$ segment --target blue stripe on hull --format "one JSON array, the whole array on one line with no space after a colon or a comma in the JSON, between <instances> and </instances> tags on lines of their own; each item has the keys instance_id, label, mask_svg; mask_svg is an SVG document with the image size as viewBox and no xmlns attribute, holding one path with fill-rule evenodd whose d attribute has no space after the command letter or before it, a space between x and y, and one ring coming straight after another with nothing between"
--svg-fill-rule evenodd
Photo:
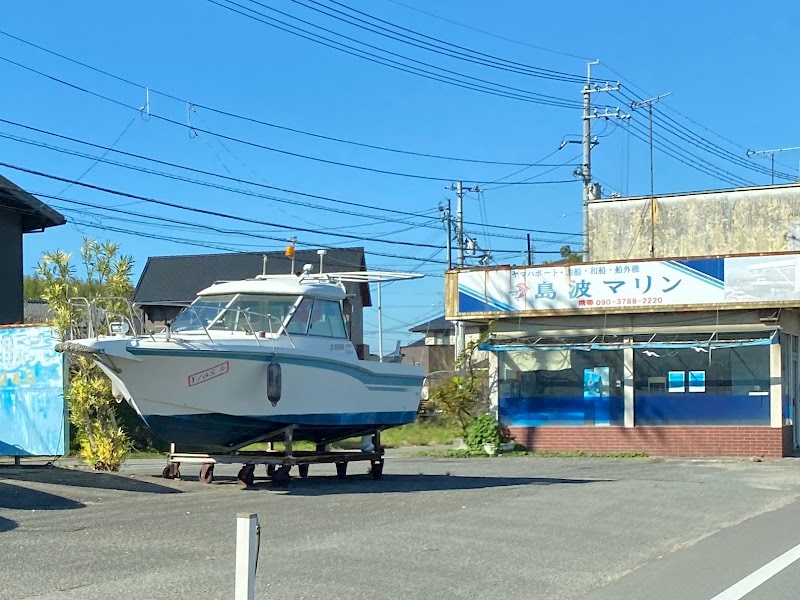
<instances>
[{"instance_id":1,"label":"blue stripe on hull","mask_svg":"<svg viewBox=\"0 0 800 600\"><path fill-rule=\"evenodd\" d=\"M234 446L279 430L291 424L299 425L293 434L294 439L316 442L340 436L357 435L367 429L383 429L413 422L417 416L415 411L399 412L292 415L262 416L241 416L218 414L203 414L170 416L154 415L145 416L146 422L155 435L165 441L187 446Z\"/></svg>"}]
</instances>

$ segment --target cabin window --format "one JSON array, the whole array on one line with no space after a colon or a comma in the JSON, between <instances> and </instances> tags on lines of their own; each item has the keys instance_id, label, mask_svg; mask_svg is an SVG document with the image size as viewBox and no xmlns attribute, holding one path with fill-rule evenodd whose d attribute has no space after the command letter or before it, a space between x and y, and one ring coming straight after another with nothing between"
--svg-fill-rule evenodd
<instances>
[{"instance_id":1,"label":"cabin window","mask_svg":"<svg viewBox=\"0 0 800 600\"><path fill-rule=\"evenodd\" d=\"M292 308L297 300L297 296L275 296L251 294L241 294L230 304L222 317L214 325L224 323L224 330L237 331L256 332L260 331L277 333L283 324Z\"/></svg>"},{"instance_id":2,"label":"cabin window","mask_svg":"<svg viewBox=\"0 0 800 600\"><path fill-rule=\"evenodd\" d=\"M347 334L339 302L331 300L316 299L311 314L310 325L308 331L309 335L347 339Z\"/></svg>"},{"instance_id":3,"label":"cabin window","mask_svg":"<svg viewBox=\"0 0 800 600\"><path fill-rule=\"evenodd\" d=\"M308 332L309 323L314 302L313 298L304 297L300 302L286 327L287 333L291 335L306 335Z\"/></svg>"}]
</instances>

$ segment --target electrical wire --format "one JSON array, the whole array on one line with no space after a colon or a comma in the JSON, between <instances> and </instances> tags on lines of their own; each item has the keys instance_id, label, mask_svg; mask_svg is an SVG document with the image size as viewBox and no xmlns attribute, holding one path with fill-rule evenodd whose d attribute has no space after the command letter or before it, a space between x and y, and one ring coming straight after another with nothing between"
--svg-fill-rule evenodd
<instances>
[{"instance_id":1,"label":"electrical wire","mask_svg":"<svg viewBox=\"0 0 800 600\"><path fill-rule=\"evenodd\" d=\"M285 155L330 165L349 168L386 175L430 181L448 182L460 179L471 183L480 184L488 182L455 177L436 177L381 169L312 156L268 146L257 142L223 134L212 130L205 129L189 123L183 123L150 111L149 117L178 126L196 134L203 133L223 139L249 146ZM0 60L87 94L139 113L140 109L91 90L66 81L0 55ZM506 185L543 185L571 183L571 179L560 181L512 182Z\"/></svg>"},{"instance_id":2,"label":"electrical wire","mask_svg":"<svg viewBox=\"0 0 800 600\"><path fill-rule=\"evenodd\" d=\"M144 196L101 186L85 183L6 162L0 162L0 166L32 175L75 185L118 196L204 215L218 217L236 221L250 223L295 231L300 231L368 242L415 247L444 248L443 246L400 240L385 240L377 238L369 238L341 233L335 233L268 222L251 218L238 216L227 213L194 207L185 206L181 204Z\"/></svg>"},{"instance_id":3,"label":"electrical wire","mask_svg":"<svg viewBox=\"0 0 800 600\"><path fill-rule=\"evenodd\" d=\"M441 21L449 23L468 30L486 35L491 37L522 46L545 52L586 61L590 61L595 59L570 53L555 50L514 39L468 25L431 13L396 0L386 0L386 1Z\"/></svg>"},{"instance_id":4,"label":"electrical wire","mask_svg":"<svg viewBox=\"0 0 800 600\"><path fill-rule=\"evenodd\" d=\"M222 0L228 4L222 4L216 0L207 0L212 4L241 15L250 19L302 38L381 65L458 87L502 97L538 104L566 108L576 108L580 106L579 102L538 93L493 82L410 58L355 39L313 24L270 7L264 7L269 10L286 15L297 21L307 23L316 28L355 42L392 56L414 63L429 67L451 75L444 75L371 53L291 24L230 0ZM238 10L234 6L249 12Z\"/></svg>"},{"instance_id":5,"label":"electrical wire","mask_svg":"<svg viewBox=\"0 0 800 600\"><path fill-rule=\"evenodd\" d=\"M380 18L334 0L328 0L328 4L335 5L347 9L347 13L314 0L307 0L317 8L299 0L289 0L293 3L367 31L422 49L468 62L511 72L568 83L585 83L585 78L579 75L528 65L470 49L452 42L429 36ZM390 29L358 17L350 13L364 16L372 21L390 26ZM255 0L250 1L263 7L264 4ZM407 33L420 39L409 39ZM393 29L402 32L399 36Z\"/></svg>"},{"instance_id":6,"label":"electrical wire","mask_svg":"<svg viewBox=\"0 0 800 600\"><path fill-rule=\"evenodd\" d=\"M197 102L193 102L179 96L153 88L91 65L4 31L0 30L0 34L14 40L92 71L140 89L147 89L151 94L155 94L175 101L224 116L267 127L328 141L376 150L405 155L441 160L479 164L511 166L554 166L549 164L542 164L508 161L500 161L451 156L407 150L356 141L299 129L278 124Z\"/></svg>"},{"instance_id":7,"label":"electrical wire","mask_svg":"<svg viewBox=\"0 0 800 600\"><path fill-rule=\"evenodd\" d=\"M194 168L100 145L80 139L0 118L0 123L4 123L39 133L130 157L225 180L288 193L294 194L401 215L405 217L418 218L422 216L418 213L409 212L340 200L327 197L308 194L240 178ZM123 162L96 156L14 135L0 133L0 137L51 150L102 162L124 168L208 187L320 210L332 210L331 208L317 204L245 190L181 176ZM428 227L433 226L396 218L390 218L340 209L335 209L338 213L389 222ZM574 235L569 233L519 229L525 231L558 235ZM504 237L512 239L524 239L523 237L497 233L496 237ZM487 225L492 228L507 229L500 225Z\"/></svg>"}]
</instances>

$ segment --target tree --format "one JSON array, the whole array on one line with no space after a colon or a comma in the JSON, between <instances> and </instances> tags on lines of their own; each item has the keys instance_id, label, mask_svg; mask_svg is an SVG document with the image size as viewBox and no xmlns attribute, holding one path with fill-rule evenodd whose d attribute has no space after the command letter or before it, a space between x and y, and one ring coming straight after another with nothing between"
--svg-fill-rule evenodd
<instances>
[{"instance_id":1,"label":"tree","mask_svg":"<svg viewBox=\"0 0 800 600\"><path fill-rule=\"evenodd\" d=\"M69 302L81 294L91 305L114 314L126 313L126 300L132 292L131 276L133 265L133 257L120 255L118 245L111 242L101 243L84 236L80 252L81 260L87 277L82 283L76 276L71 254L60 250L45 253L37 267L37 278L41 283L41 297L49 303L53 315L51 325L61 340L69 339L75 331L85 331L87 324L94 316L95 310L75 310L86 306ZM92 467L99 470L118 470L128 452L129 442L127 435L119 425L110 381L93 361L83 356L69 358L69 381L65 395L69 404L70 422L76 427L81 456ZM99 323L95 325L95 333L107 333Z\"/></svg>"},{"instance_id":2,"label":"tree","mask_svg":"<svg viewBox=\"0 0 800 600\"><path fill-rule=\"evenodd\" d=\"M485 331L476 339L469 342L457 358L455 367L458 374L431 390L429 397L429 401L441 409L444 413L455 421L466 438L470 423L488 407L488 396L486 382L488 372L486 368L479 368L475 356L480 346L492 333L494 322L491 322Z\"/></svg>"}]
</instances>

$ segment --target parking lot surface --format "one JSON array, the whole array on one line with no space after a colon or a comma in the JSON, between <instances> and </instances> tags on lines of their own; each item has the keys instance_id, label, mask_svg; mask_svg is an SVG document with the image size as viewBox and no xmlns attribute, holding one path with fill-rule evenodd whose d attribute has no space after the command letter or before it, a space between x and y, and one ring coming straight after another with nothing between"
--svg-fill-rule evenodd
<instances>
[{"instance_id":1,"label":"parking lot surface","mask_svg":"<svg viewBox=\"0 0 800 600\"><path fill-rule=\"evenodd\" d=\"M0 468L0 599L233 598L236 515L241 512L258 513L263 529L256 598L351 600L477 598L484 600L654 597L642 591L647 582L704 566L710 578L698 571L695 586L672 597L709 599L739 577L773 558L790 543L796 527L787 528L780 511L799 513L800 465L794 458L762 463L734 461L504 457L460 459L423 458L406 455L387 456L385 474L379 481L365 475L365 464L353 463L347 480L336 479L334 465L312 466L308 479L293 478L287 489L274 489L264 478L245 490L235 481L236 466L218 466L211 486L197 482L199 467L184 466L182 480L162 480L163 460L129 460L120 474L91 473L61 461L48 468ZM773 549L774 536L745 544L743 540L769 528L783 528L785 535ZM779 590L792 587L778 578L768 584ZM739 564L730 560L743 553L752 557ZM682 557L694 557L683 566L675 561Z\"/></svg>"}]
</instances>

